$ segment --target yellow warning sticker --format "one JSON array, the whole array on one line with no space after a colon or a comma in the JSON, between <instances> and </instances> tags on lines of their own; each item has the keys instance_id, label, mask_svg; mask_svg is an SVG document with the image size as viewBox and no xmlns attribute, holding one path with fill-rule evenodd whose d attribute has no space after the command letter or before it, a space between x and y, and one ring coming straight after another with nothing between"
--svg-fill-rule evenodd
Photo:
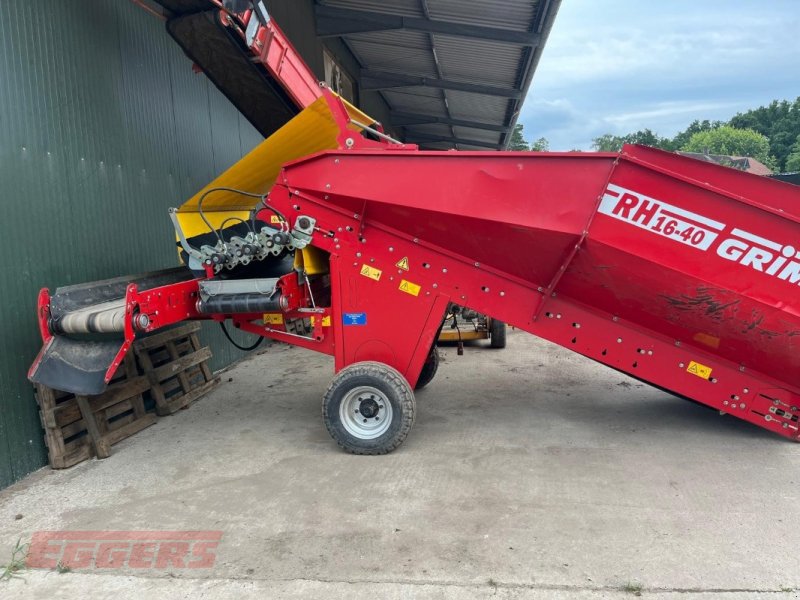
<instances>
[{"instance_id":1,"label":"yellow warning sticker","mask_svg":"<svg viewBox=\"0 0 800 600\"><path fill-rule=\"evenodd\" d=\"M330 315L323 317L321 323L322 327L330 327L331 323L331 319ZM310 321L311 321L311 325L314 326L315 324L316 317L315 316L311 316Z\"/></svg>"},{"instance_id":2,"label":"yellow warning sticker","mask_svg":"<svg viewBox=\"0 0 800 600\"><path fill-rule=\"evenodd\" d=\"M284 322L284 318L282 314L278 313L265 313L263 316L263 323L265 324L278 325L282 325Z\"/></svg>"},{"instance_id":3,"label":"yellow warning sticker","mask_svg":"<svg viewBox=\"0 0 800 600\"><path fill-rule=\"evenodd\" d=\"M407 256L399 260L395 265L397 267L402 270L409 271L409 260Z\"/></svg>"},{"instance_id":4,"label":"yellow warning sticker","mask_svg":"<svg viewBox=\"0 0 800 600\"><path fill-rule=\"evenodd\" d=\"M406 280L402 280L399 287L399 290L414 296L418 296L421 290L421 286Z\"/></svg>"},{"instance_id":5,"label":"yellow warning sticker","mask_svg":"<svg viewBox=\"0 0 800 600\"><path fill-rule=\"evenodd\" d=\"M270 223L273 224L279 224L283 221L276 215L271 215L270 219Z\"/></svg>"},{"instance_id":6,"label":"yellow warning sticker","mask_svg":"<svg viewBox=\"0 0 800 600\"><path fill-rule=\"evenodd\" d=\"M361 269L360 274L376 281L379 281L382 274L381 270L371 267L368 265L364 264Z\"/></svg>"},{"instance_id":7,"label":"yellow warning sticker","mask_svg":"<svg viewBox=\"0 0 800 600\"><path fill-rule=\"evenodd\" d=\"M687 368L687 372L707 380L711 377L712 368L701 364L691 360Z\"/></svg>"}]
</instances>

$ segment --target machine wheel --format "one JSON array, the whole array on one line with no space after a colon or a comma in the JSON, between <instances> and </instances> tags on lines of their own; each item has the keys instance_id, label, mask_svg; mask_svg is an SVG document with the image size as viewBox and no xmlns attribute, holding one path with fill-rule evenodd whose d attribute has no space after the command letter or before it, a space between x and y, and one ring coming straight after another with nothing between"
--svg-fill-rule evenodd
<instances>
[{"instance_id":1,"label":"machine wheel","mask_svg":"<svg viewBox=\"0 0 800 600\"><path fill-rule=\"evenodd\" d=\"M368 455L387 454L402 444L410 431L415 418L415 398L411 388L403 376L393 368L379 362L359 362L345 368L334 378L323 398L323 419L330 434L343 449L353 454Z\"/></svg>"},{"instance_id":2,"label":"machine wheel","mask_svg":"<svg viewBox=\"0 0 800 600\"><path fill-rule=\"evenodd\" d=\"M506 324L500 320L491 319L490 334L490 346L493 348L506 348Z\"/></svg>"},{"instance_id":3,"label":"machine wheel","mask_svg":"<svg viewBox=\"0 0 800 600\"><path fill-rule=\"evenodd\" d=\"M438 369L440 359L439 356L438 350L435 346L423 365L419 378L414 389L418 390L424 387L432 381Z\"/></svg>"}]
</instances>

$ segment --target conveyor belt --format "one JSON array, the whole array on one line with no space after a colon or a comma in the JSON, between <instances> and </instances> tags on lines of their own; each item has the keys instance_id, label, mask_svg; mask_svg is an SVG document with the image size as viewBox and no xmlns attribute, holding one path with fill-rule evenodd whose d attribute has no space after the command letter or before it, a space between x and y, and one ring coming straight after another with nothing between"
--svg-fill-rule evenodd
<instances>
[{"instance_id":1,"label":"conveyor belt","mask_svg":"<svg viewBox=\"0 0 800 600\"><path fill-rule=\"evenodd\" d=\"M154 0L172 13L166 24L167 31L184 51L263 136L269 137L301 110L260 64L254 62L232 30L222 24L220 9L207 0Z\"/></svg>"}]
</instances>

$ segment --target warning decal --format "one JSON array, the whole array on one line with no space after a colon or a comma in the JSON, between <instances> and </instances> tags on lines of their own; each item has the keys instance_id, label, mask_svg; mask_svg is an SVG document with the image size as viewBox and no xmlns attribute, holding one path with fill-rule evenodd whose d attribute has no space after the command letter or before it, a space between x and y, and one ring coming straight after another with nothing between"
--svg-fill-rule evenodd
<instances>
[{"instance_id":1,"label":"warning decal","mask_svg":"<svg viewBox=\"0 0 800 600\"><path fill-rule=\"evenodd\" d=\"M324 327L330 327L331 325L331 318L329 314L328 316L324 316L321 321L321 326ZM312 316L310 317L311 325L314 326L316 322L316 317Z\"/></svg>"},{"instance_id":2,"label":"warning decal","mask_svg":"<svg viewBox=\"0 0 800 600\"><path fill-rule=\"evenodd\" d=\"M283 221L276 215L271 215L270 219L270 223L273 224L279 224Z\"/></svg>"},{"instance_id":3,"label":"warning decal","mask_svg":"<svg viewBox=\"0 0 800 600\"><path fill-rule=\"evenodd\" d=\"M402 270L409 271L409 260L407 256L399 260L395 265L397 267Z\"/></svg>"},{"instance_id":4,"label":"warning decal","mask_svg":"<svg viewBox=\"0 0 800 600\"><path fill-rule=\"evenodd\" d=\"M402 280L399 287L399 290L414 296L418 296L421 290L421 286L406 280Z\"/></svg>"},{"instance_id":5,"label":"warning decal","mask_svg":"<svg viewBox=\"0 0 800 600\"><path fill-rule=\"evenodd\" d=\"M691 360L687 368L687 372L707 380L711 376L712 368L701 364Z\"/></svg>"},{"instance_id":6,"label":"warning decal","mask_svg":"<svg viewBox=\"0 0 800 600\"><path fill-rule=\"evenodd\" d=\"M284 322L284 318L282 314L278 313L265 313L263 316L263 323L271 325L282 325Z\"/></svg>"},{"instance_id":7,"label":"warning decal","mask_svg":"<svg viewBox=\"0 0 800 600\"><path fill-rule=\"evenodd\" d=\"M371 267L368 265L364 264L360 270L360 274L376 281L379 281L382 274L381 270Z\"/></svg>"}]
</instances>

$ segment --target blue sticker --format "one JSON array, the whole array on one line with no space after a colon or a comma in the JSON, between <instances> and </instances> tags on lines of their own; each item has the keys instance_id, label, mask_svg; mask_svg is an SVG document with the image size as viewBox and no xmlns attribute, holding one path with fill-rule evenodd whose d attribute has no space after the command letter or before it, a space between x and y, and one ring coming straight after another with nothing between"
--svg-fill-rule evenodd
<instances>
[{"instance_id":1,"label":"blue sticker","mask_svg":"<svg viewBox=\"0 0 800 600\"><path fill-rule=\"evenodd\" d=\"M359 313L343 313L343 321L344 325L348 326L359 325L367 325L367 314L363 312Z\"/></svg>"}]
</instances>

